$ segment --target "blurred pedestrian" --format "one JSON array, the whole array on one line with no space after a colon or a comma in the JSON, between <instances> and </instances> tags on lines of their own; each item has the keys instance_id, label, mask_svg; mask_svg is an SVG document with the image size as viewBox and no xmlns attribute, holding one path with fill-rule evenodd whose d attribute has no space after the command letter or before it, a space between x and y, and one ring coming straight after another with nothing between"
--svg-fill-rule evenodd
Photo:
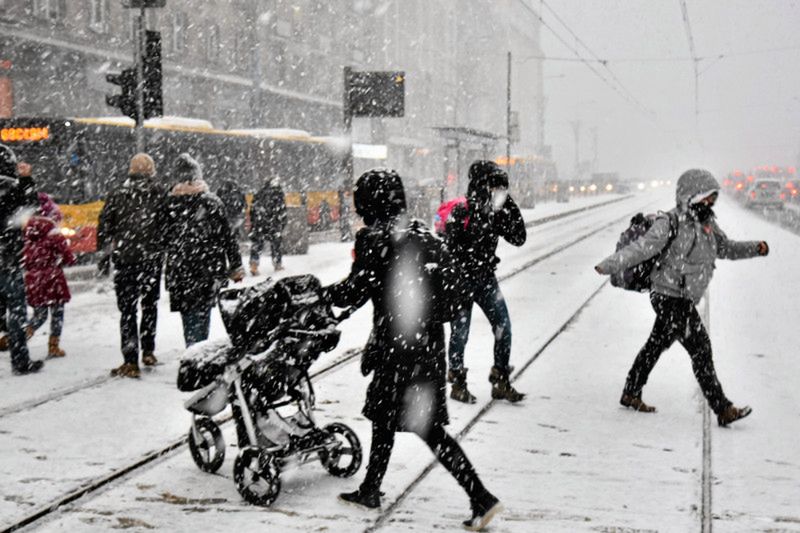
<instances>
[{"instance_id":1,"label":"blurred pedestrian","mask_svg":"<svg viewBox=\"0 0 800 533\"><path fill-rule=\"evenodd\" d=\"M211 309L216 304L220 288L226 284L228 279L238 282L243 279L244 272L237 242L233 237L224 212L224 206L218 197L210 193L208 186L202 178L202 171L199 163L188 154L183 152L178 158L169 177L178 182L169 193L167 205L167 224L165 232L167 239L165 280L170 296L170 309L181 314L185 343L187 347L208 338L209 333Z\"/></svg>"},{"instance_id":2,"label":"blurred pedestrian","mask_svg":"<svg viewBox=\"0 0 800 533\"><path fill-rule=\"evenodd\" d=\"M286 203L281 181L277 176L268 181L255 195L251 209L251 238L250 271L253 276L259 275L260 256L266 242L270 242L273 266L276 272L283 270L282 259L282 236L286 223Z\"/></svg>"},{"instance_id":3,"label":"blurred pedestrian","mask_svg":"<svg viewBox=\"0 0 800 533\"><path fill-rule=\"evenodd\" d=\"M75 264L75 258L65 238L58 229L62 216L58 207L46 193L38 193L39 209L27 222L24 232L24 246L23 250L27 303L34 308L33 316L26 327L26 337L31 338L36 330L44 324L50 313L51 325L48 346L48 357L62 357L66 355L59 344L64 318L64 307L71 297L66 278L61 266Z\"/></svg>"},{"instance_id":4,"label":"blurred pedestrian","mask_svg":"<svg viewBox=\"0 0 800 533\"><path fill-rule=\"evenodd\" d=\"M158 364L154 353L157 322L157 305L160 294L160 282L163 263L163 238L166 194L163 188L155 181L156 171L154 160L146 153L138 153L131 158L127 180L108 196L100 215L97 236L97 247L102 256L97 266L101 273L108 273L110 259L114 266L114 285L120 317L121 352L124 360L121 366L111 371L114 376L136 378L140 377L139 350L141 345L142 362L146 367ZM137 325L137 308L141 304L141 323Z\"/></svg>"},{"instance_id":5,"label":"blurred pedestrian","mask_svg":"<svg viewBox=\"0 0 800 533\"><path fill-rule=\"evenodd\" d=\"M17 160L13 151L7 146L0 144L0 294L7 307L8 318L7 322L8 334L0 342L10 349L12 370L14 374L21 375L38 372L43 366L43 362L30 360L24 329L27 318L27 305L25 297L25 288L21 258L24 243L22 232L26 208L32 211L33 207L27 204L26 194L18 179L17 170Z\"/></svg>"},{"instance_id":6,"label":"blurred pedestrian","mask_svg":"<svg viewBox=\"0 0 800 533\"><path fill-rule=\"evenodd\" d=\"M446 242L470 289L472 299L481 309L491 325L494 336L494 365L490 371L489 380L492 384L491 398L519 402L525 397L510 384L511 326L510 315L495 272L500 259L495 255L500 237L516 247L525 244L527 234L523 218L517 205L508 193L508 174L492 161L477 160L470 167L466 206L456 204L446 222ZM471 324L472 304L461 309L460 315L451 323L448 380L452 383L451 398L464 403L472 403L476 401L467 386L467 369L464 365L464 354Z\"/></svg>"},{"instance_id":7,"label":"blurred pedestrian","mask_svg":"<svg viewBox=\"0 0 800 533\"><path fill-rule=\"evenodd\" d=\"M615 274L661 254L651 276L650 302L656 313L656 319L648 340L637 356L628 374L620 402L624 406L642 412L654 412L656 408L642 401L642 392L650 374L662 353L678 340L689 353L695 377L712 410L716 413L719 426L725 426L750 414L752 409L747 406L740 408L734 406L724 393L715 371L710 338L696 308L712 278L716 259L741 259L768 255L769 249L765 241L734 241L728 238L716 222L713 206L717 200L720 187L713 175L706 170L692 169L683 173L678 180L676 192L677 206L669 212L659 215L647 233L599 263L595 268L599 274ZM673 229L669 218L677 219L677 228Z\"/></svg>"},{"instance_id":8,"label":"blurred pedestrian","mask_svg":"<svg viewBox=\"0 0 800 533\"><path fill-rule=\"evenodd\" d=\"M218 189L216 194L223 204L224 213L235 239L238 241L239 237L244 221L245 212L244 211L246 203L245 199L245 195L241 188L232 180L224 180Z\"/></svg>"},{"instance_id":9,"label":"blurred pedestrian","mask_svg":"<svg viewBox=\"0 0 800 533\"><path fill-rule=\"evenodd\" d=\"M363 414L372 422L372 439L366 477L357 491L340 494L339 498L345 502L372 509L380 507L380 489L392 451L396 431L413 432L421 438L469 496L473 516L463 523L469 530L481 530L502 508L498 500L484 486L460 446L443 428L449 422L445 392L444 326L434 318L431 307L424 304L437 297L423 298L415 292L417 275L446 251L442 242L431 234L420 221L409 221L407 217L405 195L401 178L395 171L376 169L365 173L358 179L354 193L355 209L367 225L356 234L354 261L349 276L341 282L325 289L326 296L337 306L361 306L371 299L373 306L373 328L362 358L362 372L373 376L368 388ZM403 287L411 287L406 295Z\"/></svg>"}]
</instances>

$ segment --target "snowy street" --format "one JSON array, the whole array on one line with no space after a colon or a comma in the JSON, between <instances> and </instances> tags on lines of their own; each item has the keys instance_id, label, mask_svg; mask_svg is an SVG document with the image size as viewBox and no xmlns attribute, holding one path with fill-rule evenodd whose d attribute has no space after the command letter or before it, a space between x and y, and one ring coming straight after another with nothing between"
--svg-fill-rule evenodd
<instances>
[{"instance_id":1,"label":"snowy street","mask_svg":"<svg viewBox=\"0 0 800 533\"><path fill-rule=\"evenodd\" d=\"M591 268L610 252L631 215L672 206L675 191L669 188L643 193L529 228L528 242L520 249L500 245L498 274L512 316L515 386L529 397L519 405L490 402L488 377L493 339L483 315L475 312L466 357L470 388L479 398L474 406L449 401L450 433L457 434L487 486L502 500L507 510L489 528L493 531L698 531L706 518L716 531L800 531L800 461L795 440L800 431L800 395L794 381L800 366L794 354L800 335L785 316L800 296L793 270L800 260L797 236L772 224L722 196L717 209L720 224L732 239L762 239L771 243L770 257L742 262L719 261L710 293L710 328L719 378L734 403L752 405L754 414L729 428L703 424L705 405L692 374L688 356L679 345L665 353L645 389L644 398L659 408L656 414L637 413L620 408L618 400L628 367L646 338L654 317L646 296L613 288ZM4 391L0 404L0 528L6 528L118 470L129 468L131 472L34 522L29 529L39 531L209 531L214 530L275 531L425 531L458 528L470 509L466 497L440 465L427 469L432 457L416 436L399 435L382 491L386 493L382 512L368 512L341 505L335 495L355 488L364 476L364 465L352 479L333 478L317 462L283 472L280 498L267 510L247 505L237 493L230 473L237 450L231 424L226 425L227 460L215 476L198 471L184 445L136 468L142 457L175 444L188 432L190 415L181 406L188 395L175 389L176 363L183 345L179 316L169 313L165 292L160 303L157 353L163 363L137 381L105 378L119 358L118 314L108 282L76 296L67 307L63 346L69 355L33 377L13 378L7 365L0 365ZM319 376L315 382L319 422L343 421L356 430L366 453L369 447L370 427L360 413L366 385L355 358ZM326 284L345 276L350 266L350 244L313 245L309 255L286 257L287 275L312 272ZM362 309L342 325L341 344L312 367L312 374L363 346L369 331L371 309ZM529 221L586 206L574 201L569 204L543 204L524 214ZM31 343L34 359L43 351L44 337L38 335ZM215 311L211 338L225 335ZM600 196L593 203L616 198Z\"/></svg>"}]
</instances>

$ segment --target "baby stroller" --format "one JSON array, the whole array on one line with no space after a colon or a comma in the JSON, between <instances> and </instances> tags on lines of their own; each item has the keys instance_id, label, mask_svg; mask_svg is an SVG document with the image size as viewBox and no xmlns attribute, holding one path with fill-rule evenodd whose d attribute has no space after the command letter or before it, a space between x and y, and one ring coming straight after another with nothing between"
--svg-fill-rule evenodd
<instances>
[{"instance_id":1,"label":"baby stroller","mask_svg":"<svg viewBox=\"0 0 800 533\"><path fill-rule=\"evenodd\" d=\"M178 388L182 391L197 391L184 405L193 414L188 439L191 455L196 465L205 472L216 472L225 459L225 443L219 426L212 418L230 404L240 451L234 463L234 481L241 496L251 504L267 506L274 502L281 490L280 475L284 466L319 460L330 474L340 477L351 477L361 466L362 449L356 434L347 425L336 423L318 428L313 415L314 393L307 369L321 354L336 348L340 333L335 327L353 311L345 311L338 318L320 297L320 283L314 276L297 276L276 281L268 280L252 287L224 290L220 298L220 309L229 339L202 342L189 348L181 360L178 376Z\"/></svg>"}]
</instances>

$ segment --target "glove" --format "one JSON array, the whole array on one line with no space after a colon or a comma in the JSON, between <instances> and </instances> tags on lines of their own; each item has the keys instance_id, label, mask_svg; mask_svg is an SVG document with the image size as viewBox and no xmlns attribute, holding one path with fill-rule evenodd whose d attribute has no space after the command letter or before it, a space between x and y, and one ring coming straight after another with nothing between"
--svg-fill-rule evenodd
<instances>
[{"instance_id":1,"label":"glove","mask_svg":"<svg viewBox=\"0 0 800 533\"><path fill-rule=\"evenodd\" d=\"M763 256L767 256L769 253L769 247L766 241L760 241L758 245L758 251L759 255Z\"/></svg>"}]
</instances>

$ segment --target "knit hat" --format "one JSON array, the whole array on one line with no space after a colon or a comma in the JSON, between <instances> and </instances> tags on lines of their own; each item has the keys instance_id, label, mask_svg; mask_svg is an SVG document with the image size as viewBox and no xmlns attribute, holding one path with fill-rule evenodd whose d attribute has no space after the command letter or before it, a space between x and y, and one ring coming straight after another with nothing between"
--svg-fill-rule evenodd
<instances>
[{"instance_id":1,"label":"knit hat","mask_svg":"<svg viewBox=\"0 0 800 533\"><path fill-rule=\"evenodd\" d=\"M138 153L130 160L129 175L152 177L155 177L155 164L152 158L147 153Z\"/></svg>"},{"instance_id":2,"label":"knit hat","mask_svg":"<svg viewBox=\"0 0 800 533\"><path fill-rule=\"evenodd\" d=\"M173 171L173 177L176 182L193 181L202 179L202 170L198 161L193 158L190 154L183 152L177 159Z\"/></svg>"}]
</instances>

